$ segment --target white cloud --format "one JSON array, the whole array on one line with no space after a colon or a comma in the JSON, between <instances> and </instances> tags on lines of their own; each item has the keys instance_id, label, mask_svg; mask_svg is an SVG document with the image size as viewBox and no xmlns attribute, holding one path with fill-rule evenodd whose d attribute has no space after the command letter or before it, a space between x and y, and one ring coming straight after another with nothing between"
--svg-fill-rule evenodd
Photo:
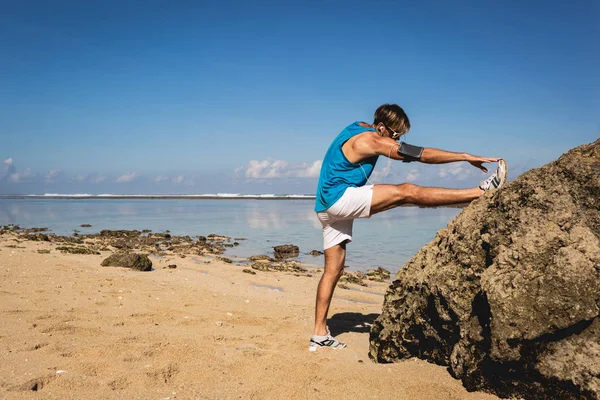
<instances>
[{"instance_id":1,"label":"white cloud","mask_svg":"<svg viewBox=\"0 0 600 400\"><path fill-rule=\"evenodd\" d=\"M384 183L384 179L387 178L386 171L384 171L374 170L368 179L367 184L380 184Z\"/></svg>"},{"instance_id":2,"label":"white cloud","mask_svg":"<svg viewBox=\"0 0 600 400\"><path fill-rule=\"evenodd\" d=\"M245 175L246 177L251 178L260 178L263 176L261 176L263 172L270 164L269 160L259 161L255 160L251 160L248 165Z\"/></svg>"},{"instance_id":3,"label":"white cloud","mask_svg":"<svg viewBox=\"0 0 600 400\"><path fill-rule=\"evenodd\" d=\"M390 174L393 162L391 159L387 159L387 161L384 167L380 169L375 169L372 173L367 183L371 182L373 184L383 184L397 178L396 173ZM364 175L364 170L363 173Z\"/></svg>"},{"instance_id":4,"label":"white cloud","mask_svg":"<svg viewBox=\"0 0 600 400\"><path fill-rule=\"evenodd\" d=\"M104 182L106 179L106 177L97 175L98 174L78 174L73 177L73 180L77 182L82 182L93 183L98 184Z\"/></svg>"},{"instance_id":5,"label":"white cloud","mask_svg":"<svg viewBox=\"0 0 600 400\"><path fill-rule=\"evenodd\" d=\"M180 184L193 185L193 179L189 178L186 178L186 177L182 175L170 177L168 176L160 175L162 176L157 176L154 180L155 183L158 184L165 182L170 182L174 184Z\"/></svg>"},{"instance_id":6,"label":"white cloud","mask_svg":"<svg viewBox=\"0 0 600 400\"><path fill-rule=\"evenodd\" d=\"M115 182L120 183L129 183L133 181L137 178L137 174L136 172L132 172L130 173L126 173L121 176L117 178Z\"/></svg>"},{"instance_id":7,"label":"white cloud","mask_svg":"<svg viewBox=\"0 0 600 400\"><path fill-rule=\"evenodd\" d=\"M59 169L53 169L48 172L48 173L45 179L46 184L47 183L53 183L61 179L64 175L64 171L63 171Z\"/></svg>"},{"instance_id":8,"label":"white cloud","mask_svg":"<svg viewBox=\"0 0 600 400\"><path fill-rule=\"evenodd\" d=\"M290 165L287 161L267 159L262 161L256 160L251 160L246 168L245 177L251 179L263 179L284 178L288 177L295 178L311 178L318 177L321 169L322 161L318 160L310 164L308 163L302 163L294 165ZM243 171L244 167L237 167L234 172L237 175Z\"/></svg>"},{"instance_id":9,"label":"white cloud","mask_svg":"<svg viewBox=\"0 0 600 400\"><path fill-rule=\"evenodd\" d=\"M476 170L476 169L469 165L468 167L463 164L454 163L456 164L451 164L447 167L442 167L439 172L439 178L445 178L449 177L457 180L465 180L471 178Z\"/></svg>"},{"instance_id":10,"label":"white cloud","mask_svg":"<svg viewBox=\"0 0 600 400\"><path fill-rule=\"evenodd\" d=\"M0 175L0 180L3 180L8 178L8 177L16 172L15 166L13 164L13 159L9 158L3 161L3 163L2 173Z\"/></svg>"},{"instance_id":11,"label":"white cloud","mask_svg":"<svg viewBox=\"0 0 600 400\"><path fill-rule=\"evenodd\" d=\"M247 168L245 176L248 178L260 179L261 178L279 178L285 176L285 169L288 164L286 161L278 160L265 160L261 161L255 160L251 160Z\"/></svg>"},{"instance_id":12,"label":"white cloud","mask_svg":"<svg viewBox=\"0 0 600 400\"><path fill-rule=\"evenodd\" d=\"M35 179L36 175L29 167L22 172L20 173L14 173L10 174L8 178L10 182L17 183L29 182Z\"/></svg>"},{"instance_id":13,"label":"white cloud","mask_svg":"<svg viewBox=\"0 0 600 400\"><path fill-rule=\"evenodd\" d=\"M317 160L310 165L306 164L302 164L302 165L300 169L296 171L296 177L307 177L311 178L318 177L320 173L322 162L321 160Z\"/></svg>"},{"instance_id":14,"label":"white cloud","mask_svg":"<svg viewBox=\"0 0 600 400\"><path fill-rule=\"evenodd\" d=\"M242 166L238 167L234 170L234 172L235 176L238 177L240 172L242 172L244 169L244 167Z\"/></svg>"},{"instance_id":15,"label":"white cloud","mask_svg":"<svg viewBox=\"0 0 600 400\"><path fill-rule=\"evenodd\" d=\"M406 182L412 182L418 179L420 175L420 173L417 169L413 169L409 171L405 178Z\"/></svg>"},{"instance_id":16,"label":"white cloud","mask_svg":"<svg viewBox=\"0 0 600 400\"><path fill-rule=\"evenodd\" d=\"M78 174L73 177L73 179L74 181L79 182L83 182L87 180L88 179L88 175L82 174Z\"/></svg>"}]
</instances>

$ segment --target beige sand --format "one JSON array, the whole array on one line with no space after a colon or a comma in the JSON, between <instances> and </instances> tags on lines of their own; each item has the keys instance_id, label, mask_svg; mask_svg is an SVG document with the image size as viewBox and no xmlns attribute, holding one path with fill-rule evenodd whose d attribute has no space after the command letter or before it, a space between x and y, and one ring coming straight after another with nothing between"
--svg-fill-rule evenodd
<instances>
[{"instance_id":1,"label":"beige sand","mask_svg":"<svg viewBox=\"0 0 600 400\"><path fill-rule=\"evenodd\" d=\"M330 313L340 334L339 339L349 344L347 349L307 352L308 340L312 332L313 305L318 276L301 277L279 272L257 272L256 276L242 272L243 267L215 261L211 258L171 257L154 261L154 272L140 272L127 269L99 266L107 255L62 255L50 243L17 241L13 235L0 235L0 399L98 399L102 398L153 399L337 399L356 398L399 399L493 399L497 397L483 393L470 393L442 367L419 360L410 360L394 364L374 364L368 357L369 324L380 311L386 284L369 283L368 289L350 285L352 290L337 289ZM38 254L39 249L51 249L50 254ZM176 269L164 268L169 264L178 264Z\"/></svg>"}]
</instances>

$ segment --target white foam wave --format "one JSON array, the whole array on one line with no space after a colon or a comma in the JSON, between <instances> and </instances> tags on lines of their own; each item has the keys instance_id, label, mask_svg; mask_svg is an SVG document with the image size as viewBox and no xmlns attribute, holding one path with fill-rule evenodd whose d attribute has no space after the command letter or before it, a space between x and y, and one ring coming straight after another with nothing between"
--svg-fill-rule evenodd
<instances>
[{"instance_id":1,"label":"white foam wave","mask_svg":"<svg viewBox=\"0 0 600 400\"><path fill-rule=\"evenodd\" d=\"M47 193L42 196L49 197L88 197L93 196L95 195L87 194L59 194L51 193ZM29 195L26 196L40 196L31 194Z\"/></svg>"},{"instance_id":2,"label":"white foam wave","mask_svg":"<svg viewBox=\"0 0 600 400\"><path fill-rule=\"evenodd\" d=\"M262 194L219 193L197 194L112 194L108 193L102 194L74 193L76 194L46 193L42 195L30 194L24 196L27 197L62 198L150 198L157 199L164 198L168 199L177 198L220 198L224 199L231 198L244 198L255 199L259 198L270 199L287 199L291 198L296 199L314 199L315 195L299 194L274 194L270 193Z\"/></svg>"}]
</instances>

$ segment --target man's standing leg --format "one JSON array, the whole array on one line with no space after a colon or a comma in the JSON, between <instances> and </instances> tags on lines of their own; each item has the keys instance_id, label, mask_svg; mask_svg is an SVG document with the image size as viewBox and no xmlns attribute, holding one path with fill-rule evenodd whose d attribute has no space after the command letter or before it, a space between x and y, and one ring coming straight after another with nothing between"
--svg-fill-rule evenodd
<instances>
[{"instance_id":1,"label":"man's standing leg","mask_svg":"<svg viewBox=\"0 0 600 400\"><path fill-rule=\"evenodd\" d=\"M323 336L327 335L327 330L326 321L329 308L336 285L343 272L346 254L346 241L325 250L324 253L325 262L323 274L318 285L317 291L315 313L315 326L314 335Z\"/></svg>"},{"instance_id":2,"label":"man's standing leg","mask_svg":"<svg viewBox=\"0 0 600 400\"><path fill-rule=\"evenodd\" d=\"M340 349L346 347L346 344L339 341L331 335L327 327L327 316L332 297L337 283L343 272L345 262L346 250L346 241L325 249L325 264L324 271L319 283L317 290L315 313L315 329L314 334L310 340L309 351L316 351L317 349L327 347L335 349Z\"/></svg>"}]
</instances>

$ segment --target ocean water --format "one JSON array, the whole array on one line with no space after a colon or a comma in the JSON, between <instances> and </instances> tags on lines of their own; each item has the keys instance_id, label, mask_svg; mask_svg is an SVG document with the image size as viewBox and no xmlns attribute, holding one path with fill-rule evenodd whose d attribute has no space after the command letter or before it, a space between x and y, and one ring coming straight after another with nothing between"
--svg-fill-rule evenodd
<instances>
[{"instance_id":1,"label":"ocean water","mask_svg":"<svg viewBox=\"0 0 600 400\"><path fill-rule=\"evenodd\" d=\"M236 247L228 249L224 255L242 257L261 254L273 254L273 246L284 244L294 244L300 247L300 261L320 267L324 261L322 256L315 257L308 254L312 250L322 250L321 226L313 210L314 200L200 199L88 199L1 198L0 203L0 225L15 224L24 228L39 227L49 228L51 232L62 235L71 235L75 229L83 233L96 233L103 229L149 229L155 232L169 231L175 235L205 236L211 233L245 239ZM353 243L348 244L346 264L350 270L365 271L372 268L383 267L394 273L423 246L434 238L437 231L447 225L461 210L457 208L443 208L427 209L415 207L400 207L368 218L354 221ZM81 228L80 224L91 224L92 228Z\"/></svg>"}]
</instances>

